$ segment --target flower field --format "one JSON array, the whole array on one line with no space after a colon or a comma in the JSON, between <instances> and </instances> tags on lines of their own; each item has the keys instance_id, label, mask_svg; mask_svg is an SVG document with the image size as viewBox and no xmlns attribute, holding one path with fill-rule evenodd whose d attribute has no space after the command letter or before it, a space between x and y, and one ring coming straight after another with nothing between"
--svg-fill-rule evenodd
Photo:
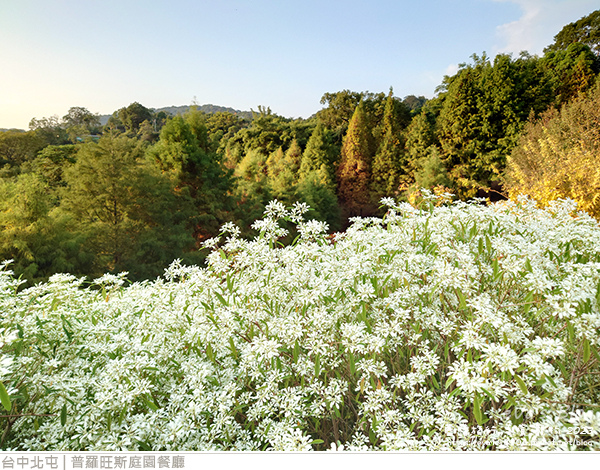
<instances>
[{"instance_id":1,"label":"flower field","mask_svg":"<svg viewBox=\"0 0 600 470\"><path fill-rule=\"evenodd\" d=\"M432 197L418 208L384 199L390 210L383 219L355 219L347 231L329 238L325 224L305 219L306 206L298 204L289 209L274 201L254 227L261 235L250 241L239 238L237 226L225 225L221 239L205 243L212 250L205 268L171 264L163 279L130 284L124 275L106 275L89 285L70 275L54 275L48 283L20 290L7 262L0 274L0 381L2 449L17 450L600 450L600 225L566 200L541 210L529 199L485 205L474 203L444 203ZM276 240L287 235L280 220L297 225L298 238L291 246L281 247Z\"/></svg>"}]
</instances>

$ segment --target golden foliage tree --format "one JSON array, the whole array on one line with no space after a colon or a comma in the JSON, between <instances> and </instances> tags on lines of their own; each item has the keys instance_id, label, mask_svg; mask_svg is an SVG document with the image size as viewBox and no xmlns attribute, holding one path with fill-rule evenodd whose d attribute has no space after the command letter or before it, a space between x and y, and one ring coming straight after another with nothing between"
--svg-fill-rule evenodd
<instances>
[{"instance_id":1,"label":"golden foliage tree","mask_svg":"<svg viewBox=\"0 0 600 470\"><path fill-rule=\"evenodd\" d=\"M578 207L596 218L600 218L600 81L592 90L567 104L559 111L553 109L545 113L539 121L528 123L519 143L508 159L506 175L506 186L512 199L521 193L536 199L542 205L547 205L550 201L562 198L570 198L578 203Z\"/></svg>"},{"instance_id":2,"label":"golden foliage tree","mask_svg":"<svg viewBox=\"0 0 600 470\"><path fill-rule=\"evenodd\" d=\"M369 186L371 173L370 137L366 122L366 118L362 102L360 102L355 111L349 123L347 132L344 138L341 153L341 158L337 173L339 201L349 216L363 215L370 210L370 190Z\"/></svg>"}]
</instances>

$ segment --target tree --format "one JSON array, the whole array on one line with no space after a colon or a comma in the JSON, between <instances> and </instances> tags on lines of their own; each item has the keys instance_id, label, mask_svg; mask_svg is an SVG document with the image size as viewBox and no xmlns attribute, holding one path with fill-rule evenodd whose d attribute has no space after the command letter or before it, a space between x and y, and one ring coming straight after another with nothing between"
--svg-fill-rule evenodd
<instances>
[{"instance_id":1,"label":"tree","mask_svg":"<svg viewBox=\"0 0 600 470\"><path fill-rule=\"evenodd\" d=\"M72 143L79 141L84 141L88 136L95 135L100 133L100 119L97 114L93 114L85 108L81 107L71 107L66 115L62 119L62 126L66 131Z\"/></svg>"},{"instance_id":2,"label":"tree","mask_svg":"<svg viewBox=\"0 0 600 470\"><path fill-rule=\"evenodd\" d=\"M578 43L587 45L596 56L600 56L600 10L595 11L573 23L570 23L562 28L560 32L554 37L554 43L544 50L545 53L553 51L566 50L571 44Z\"/></svg>"},{"instance_id":3,"label":"tree","mask_svg":"<svg viewBox=\"0 0 600 470\"><path fill-rule=\"evenodd\" d=\"M175 258L179 257L193 246L193 240L190 235L189 222L193 209L190 199L184 194L176 192L170 180L163 175L158 168L144 158L144 146L138 142L125 136L105 135L98 141L81 145L77 154L77 162L64 171L65 188L61 190L60 210L71 217L72 229L83 237L82 250L93 254L94 260L88 274L98 275L107 271L113 272L128 271L132 279L140 279L156 276Z\"/></svg>"},{"instance_id":4,"label":"tree","mask_svg":"<svg viewBox=\"0 0 600 470\"><path fill-rule=\"evenodd\" d=\"M452 183L448 177L446 168L441 158L439 150L434 146L430 146L427 156L421 159L417 163L417 167L415 173L415 180L414 189L419 190L422 188L430 189L438 187L450 188Z\"/></svg>"},{"instance_id":5,"label":"tree","mask_svg":"<svg viewBox=\"0 0 600 470\"><path fill-rule=\"evenodd\" d=\"M436 132L436 122L438 111L430 109L430 105L426 105L412 120L406 131L405 136L406 141L405 146L411 162L414 162L428 155L428 151L429 147L437 143ZM414 165L411 164L411 170L414 170Z\"/></svg>"},{"instance_id":6,"label":"tree","mask_svg":"<svg viewBox=\"0 0 600 470\"><path fill-rule=\"evenodd\" d=\"M235 198L237 205L236 218L242 221L242 229L247 227L262 216L266 204L273 199L268 176L267 158L260 149L253 149L244 156L236 167L234 174L236 179L235 192Z\"/></svg>"},{"instance_id":7,"label":"tree","mask_svg":"<svg viewBox=\"0 0 600 470\"><path fill-rule=\"evenodd\" d=\"M92 113L83 107L71 107L66 115L62 118L63 126L67 129L71 127L84 127L89 131L96 130L100 125L100 119L98 115Z\"/></svg>"},{"instance_id":8,"label":"tree","mask_svg":"<svg viewBox=\"0 0 600 470\"><path fill-rule=\"evenodd\" d=\"M407 95L402 101L409 109L412 115L417 115L421 110L427 102L427 98L423 96Z\"/></svg>"},{"instance_id":9,"label":"tree","mask_svg":"<svg viewBox=\"0 0 600 470\"><path fill-rule=\"evenodd\" d=\"M521 194L529 195L543 205L559 198L571 198L578 203L579 208L600 219L600 82L593 89L569 103L565 104L561 110L550 109L538 120L531 120L527 125L518 145L509 156L505 178L505 183L512 199Z\"/></svg>"},{"instance_id":10,"label":"tree","mask_svg":"<svg viewBox=\"0 0 600 470\"><path fill-rule=\"evenodd\" d=\"M307 203L312 210L309 214L310 218L327 222L329 226L330 231L337 231L341 229L341 214L336 195L329 182L329 174L324 166L319 169L313 170L307 173L299 183L297 187L297 200Z\"/></svg>"},{"instance_id":11,"label":"tree","mask_svg":"<svg viewBox=\"0 0 600 470\"><path fill-rule=\"evenodd\" d=\"M48 145L61 145L69 143L69 137L61 121L58 116L53 116L49 118L33 119L32 118L29 124L29 129L44 142Z\"/></svg>"},{"instance_id":12,"label":"tree","mask_svg":"<svg viewBox=\"0 0 600 470\"><path fill-rule=\"evenodd\" d=\"M75 163L78 146L71 144L57 146L51 145L46 147L38 152L37 156L31 163L31 171L39 175L53 190L64 185L63 174L65 169Z\"/></svg>"},{"instance_id":13,"label":"tree","mask_svg":"<svg viewBox=\"0 0 600 470\"><path fill-rule=\"evenodd\" d=\"M369 129L373 129L382 119L385 103L386 96L384 93L354 92L349 90L333 93L324 93L320 103L328 106L317 113L318 118L333 134L334 141L340 145L347 130L351 119L359 103L362 102L363 110L365 115L366 125Z\"/></svg>"},{"instance_id":14,"label":"tree","mask_svg":"<svg viewBox=\"0 0 600 470\"><path fill-rule=\"evenodd\" d=\"M294 204L296 195L296 187L298 183L298 171L302 154L302 150L295 139L288 150L284 153L281 147L268 158L266 162L267 172L269 179L269 183L273 196L288 205Z\"/></svg>"},{"instance_id":15,"label":"tree","mask_svg":"<svg viewBox=\"0 0 600 470\"><path fill-rule=\"evenodd\" d=\"M404 106L393 97L391 88L386 103L382 125L379 131L382 135L378 150L373 159L372 166L371 188L375 202L385 196L392 196L397 195L401 182L405 180L408 172L408 165L404 157L404 145L403 138L400 131L400 126L404 123L401 116Z\"/></svg>"},{"instance_id":16,"label":"tree","mask_svg":"<svg viewBox=\"0 0 600 470\"><path fill-rule=\"evenodd\" d=\"M551 50L547 52L541 60L541 66L544 70L552 87L552 93L555 97L554 104L559 107L566 103L591 87L600 71L600 58L596 57L587 45L579 43L573 43L568 45L565 49Z\"/></svg>"},{"instance_id":17,"label":"tree","mask_svg":"<svg viewBox=\"0 0 600 470\"><path fill-rule=\"evenodd\" d=\"M78 235L67 229L66 218L55 212L57 198L51 187L38 175L32 172L28 172L9 179L0 179L0 259L13 259L12 268L17 276L21 276L31 284L48 280L49 276L58 272L81 273L92 258L79 247Z\"/></svg>"},{"instance_id":18,"label":"tree","mask_svg":"<svg viewBox=\"0 0 600 470\"><path fill-rule=\"evenodd\" d=\"M33 160L38 152L48 144L39 134L34 131L27 132L17 131L8 131L0 133L0 166L9 165L14 171L18 172L20 168L25 162Z\"/></svg>"},{"instance_id":19,"label":"tree","mask_svg":"<svg viewBox=\"0 0 600 470\"><path fill-rule=\"evenodd\" d=\"M154 117L153 112L136 101L128 106L120 109L113 114L112 122L110 118L107 124L110 128L117 128L121 127L132 136L137 135L143 122L146 121L152 122Z\"/></svg>"},{"instance_id":20,"label":"tree","mask_svg":"<svg viewBox=\"0 0 600 470\"><path fill-rule=\"evenodd\" d=\"M331 189L335 191L335 170L334 166L337 159L337 151L332 141L331 134L323 124L319 120L312 133L300 160L299 175L299 181L301 182L308 177L308 175L316 171L323 175L320 179L324 179L324 184Z\"/></svg>"},{"instance_id":21,"label":"tree","mask_svg":"<svg viewBox=\"0 0 600 470\"><path fill-rule=\"evenodd\" d=\"M498 54L492 63L487 56L480 57L473 55L473 65L463 64L458 72L452 77L446 77L434 106L439 106L439 115L436 121L436 135L444 163L460 197L468 198L497 187L506 164L506 157L516 145L521 131L530 114L538 115L550 106L554 99L552 85L538 58L523 54L516 59L507 54Z\"/></svg>"},{"instance_id":22,"label":"tree","mask_svg":"<svg viewBox=\"0 0 600 470\"><path fill-rule=\"evenodd\" d=\"M349 123L347 132L344 138L341 153L341 160L337 171L338 193L339 200L348 216L366 215L372 211L369 189L369 182L371 174L371 158L369 141L370 137L362 101L358 105Z\"/></svg>"},{"instance_id":23,"label":"tree","mask_svg":"<svg viewBox=\"0 0 600 470\"><path fill-rule=\"evenodd\" d=\"M230 218L230 212L233 208L233 202L229 194L232 188L231 173L221 162L221 156L215 153L203 150L208 148L206 137L206 128L198 115L193 112L187 114L183 117L177 116L169 120L161 130L160 139L149 152L151 157L179 190L188 192L195 204L194 237L199 243L205 239L217 235L222 224Z\"/></svg>"},{"instance_id":24,"label":"tree","mask_svg":"<svg viewBox=\"0 0 600 470\"><path fill-rule=\"evenodd\" d=\"M215 112L217 113L208 114L205 119L210 147L211 152L224 153L228 141L235 133L249 125L249 121L229 112Z\"/></svg>"}]
</instances>

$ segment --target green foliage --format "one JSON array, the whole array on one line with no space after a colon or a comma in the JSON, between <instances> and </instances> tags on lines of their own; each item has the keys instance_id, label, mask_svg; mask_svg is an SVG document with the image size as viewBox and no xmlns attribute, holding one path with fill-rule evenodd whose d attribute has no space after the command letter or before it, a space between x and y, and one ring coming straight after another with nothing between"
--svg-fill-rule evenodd
<instances>
[{"instance_id":1,"label":"green foliage","mask_svg":"<svg viewBox=\"0 0 600 470\"><path fill-rule=\"evenodd\" d=\"M312 170L305 174L297 186L296 199L309 205L312 210L310 215L313 219L325 222L328 224L330 231L337 231L342 228L341 219L341 212L338 204L337 197L331 183L330 174L327 167L324 164L321 168Z\"/></svg>"},{"instance_id":2,"label":"green foliage","mask_svg":"<svg viewBox=\"0 0 600 470\"><path fill-rule=\"evenodd\" d=\"M358 105L362 102L363 110L365 115L366 125L369 129L373 129L382 119L384 112L386 96L384 93L358 92L353 92L349 90L342 90L344 91L333 93L324 93L320 103L327 106L317 113L317 119L333 132L334 141L340 146L344 136L347 132L350 122Z\"/></svg>"},{"instance_id":3,"label":"green foliage","mask_svg":"<svg viewBox=\"0 0 600 470\"><path fill-rule=\"evenodd\" d=\"M48 145L61 145L69 143L69 137L60 119L56 116L49 117L51 118L32 119L29 124L29 128L33 133L39 137Z\"/></svg>"},{"instance_id":4,"label":"green foliage","mask_svg":"<svg viewBox=\"0 0 600 470\"><path fill-rule=\"evenodd\" d=\"M600 60L592 51L588 46L580 43L572 43L564 49L560 49L548 51L541 60L540 64L549 78L550 84L555 95L554 104L559 107L573 99L579 94L586 91L594 82L598 73L600 72Z\"/></svg>"},{"instance_id":5,"label":"green foliage","mask_svg":"<svg viewBox=\"0 0 600 470\"><path fill-rule=\"evenodd\" d=\"M417 162L417 168L415 172L415 181L414 185L416 189L441 187L450 188L451 186L451 181L448 176L446 168L441 158L440 152L434 145L428 148L428 155Z\"/></svg>"},{"instance_id":6,"label":"green foliage","mask_svg":"<svg viewBox=\"0 0 600 470\"><path fill-rule=\"evenodd\" d=\"M64 170L76 161L76 154L78 150L78 146L71 144L57 146L52 144L46 147L38 153L36 158L30 164L31 171L41 176L47 184L54 188L60 186L64 186L63 177Z\"/></svg>"},{"instance_id":7,"label":"green foliage","mask_svg":"<svg viewBox=\"0 0 600 470\"><path fill-rule=\"evenodd\" d=\"M216 112L205 116L205 124L207 129L207 133L210 141L210 151L223 154L227 145L228 141L232 138L235 133L249 125L249 121L237 115L226 112Z\"/></svg>"},{"instance_id":8,"label":"green foliage","mask_svg":"<svg viewBox=\"0 0 600 470\"><path fill-rule=\"evenodd\" d=\"M71 107L66 115L62 119L62 126L68 135L71 142L83 141L91 135L99 134L100 130L100 119L97 114L93 114L85 108L81 107Z\"/></svg>"},{"instance_id":9,"label":"green foliage","mask_svg":"<svg viewBox=\"0 0 600 470\"><path fill-rule=\"evenodd\" d=\"M298 181L298 170L300 166L300 160L302 156L302 150L295 139L288 150L284 153L281 147L268 158L266 162L266 168L272 196L290 206L295 200L296 192L296 188Z\"/></svg>"},{"instance_id":10,"label":"green foliage","mask_svg":"<svg viewBox=\"0 0 600 470\"><path fill-rule=\"evenodd\" d=\"M33 159L40 150L47 144L42 137L38 133L34 132L9 131L0 133L0 167L6 165L18 172L20 165Z\"/></svg>"},{"instance_id":11,"label":"green foliage","mask_svg":"<svg viewBox=\"0 0 600 470\"><path fill-rule=\"evenodd\" d=\"M220 226L229 219L233 204L229 195L232 185L230 172L222 165L220 155L211 152L205 123L202 114L197 111L192 111L183 117L177 116L169 120L161 130L160 139L148 152L151 157L179 190L188 192L194 202L196 214L194 218L194 237L198 243L219 233Z\"/></svg>"},{"instance_id":12,"label":"green foliage","mask_svg":"<svg viewBox=\"0 0 600 470\"><path fill-rule=\"evenodd\" d=\"M120 109L113 115L117 117L119 122L130 135L135 135L139 132L141 124L145 121L151 121L153 118L153 114L151 110L145 107L138 102L134 102L128 106Z\"/></svg>"},{"instance_id":13,"label":"green foliage","mask_svg":"<svg viewBox=\"0 0 600 470\"><path fill-rule=\"evenodd\" d=\"M235 198L238 203L236 214L236 219L246 221L254 217L254 220L262 215L265 206L272 198L268 175L267 158L260 149L255 149L246 154L237 166L234 174L236 178Z\"/></svg>"},{"instance_id":14,"label":"green foliage","mask_svg":"<svg viewBox=\"0 0 600 470\"><path fill-rule=\"evenodd\" d=\"M546 48L544 52L564 50L573 44L578 43L588 46L596 56L600 56L600 10L597 10L578 20L563 27L559 33L554 38L554 43Z\"/></svg>"},{"instance_id":15,"label":"green foliage","mask_svg":"<svg viewBox=\"0 0 600 470\"><path fill-rule=\"evenodd\" d=\"M301 158L299 172L299 180L302 181L315 171L323 171L326 178L325 184L332 189L335 189L335 163L337 159L336 150L332 140L331 132L319 121L315 127L306 146Z\"/></svg>"},{"instance_id":16,"label":"green foliage","mask_svg":"<svg viewBox=\"0 0 600 470\"><path fill-rule=\"evenodd\" d=\"M509 55L499 54L492 63L487 56L480 57L473 55L473 65L462 65L456 75L444 79L439 98L441 102L439 116L436 123L436 134L442 153L442 157L460 197L467 198L475 195L479 189L488 187L498 181L506 163L506 156L515 146L522 127L531 113L538 114L547 108L553 101L552 90L548 78L539 67L538 59L524 54L513 60Z\"/></svg>"},{"instance_id":17,"label":"green foliage","mask_svg":"<svg viewBox=\"0 0 600 470\"><path fill-rule=\"evenodd\" d=\"M13 259L13 268L16 274L31 284L47 280L49 276L58 272L80 272L90 260L90 256L78 248L78 235L69 231L66 218L55 211L58 199L50 186L36 173L24 173L10 179L0 179L0 259Z\"/></svg>"},{"instance_id":18,"label":"green foliage","mask_svg":"<svg viewBox=\"0 0 600 470\"><path fill-rule=\"evenodd\" d=\"M189 231L189 223L193 208L190 198L183 192L175 192L171 181L163 175L155 165L144 158L144 148L136 141L123 136L118 137L107 135L97 143L83 144L78 151L76 163L65 170L63 179L67 185L61 191L60 211L71 217L72 230L80 234L84 240L81 249L93 255L93 264L85 274L98 275L104 272L129 271L134 279L142 279L159 275L167 264L193 244Z\"/></svg>"},{"instance_id":19,"label":"green foliage","mask_svg":"<svg viewBox=\"0 0 600 470\"><path fill-rule=\"evenodd\" d=\"M409 165L405 158L404 143L404 138L400 131L408 124L408 110L404 105L393 98L391 89L386 102L382 124L379 131L381 135L379 148L373 159L372 165L371 186L372 196L376 202L383 197L398 196L402 184L408 180Z\"/></svg>"}]
</instances>

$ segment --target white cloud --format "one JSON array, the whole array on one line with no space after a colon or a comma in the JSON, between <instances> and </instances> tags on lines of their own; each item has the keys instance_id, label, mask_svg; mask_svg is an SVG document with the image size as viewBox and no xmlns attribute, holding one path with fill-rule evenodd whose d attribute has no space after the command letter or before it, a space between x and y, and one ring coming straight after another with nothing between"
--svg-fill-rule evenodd
<instances>
[{"instance_id":1,"label":"white cloud","mask_svg":"<svg viewBox=\"0 0 600 470\"><path fill-rule=\"evenodd\" d=\"M444 72L444 75L451 76L455 75L458 71L459 69L459 65L457 64L450 64L446 69Z\"/></svg>"},{"instance_id":2,"label":"white cloud","mask_svg":"<svg viewBox=\"0 0 600 470\"><path fill-rule=\"evenodd\" d=\"M521 10L521 17L517 20L497 27L497 35L499 42L495 48L495 53L508 53L519 54L522 50L534 54L542 54L543 49L552 43L554 37L566 24L576 21L582 17L587 15L598 8L597 0L492 0L498 2L508 2L518 5Z\"/></svg>"}]
</instances>

